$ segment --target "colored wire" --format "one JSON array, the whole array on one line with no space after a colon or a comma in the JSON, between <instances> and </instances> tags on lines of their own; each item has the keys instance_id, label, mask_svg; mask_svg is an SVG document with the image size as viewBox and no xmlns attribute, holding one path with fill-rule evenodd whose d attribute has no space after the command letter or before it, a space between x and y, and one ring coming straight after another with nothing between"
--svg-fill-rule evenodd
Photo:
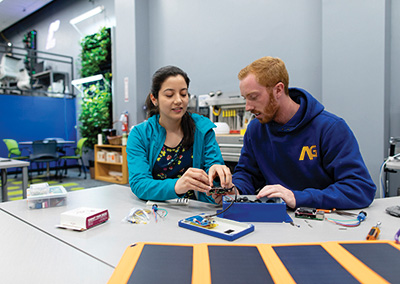
<instances>
[{"instance_id":1,"label":"colored wire","mask_svg":"<svg viewBox=\"0 0 400 284\"><path fill-rule=\"evenodd\" d=\"M363 211L359 211L361 212L357 215L357 219L353 220L339 220L330 218L326 218L326 220L335 224L346 227L356 227L360 225L365 219L367 215L367 213ZM356 222L351 224L345 222Z\"/></svg>"},{"instance_id":2,"label":"colored wire","mask_svg":"<svg viewBox=\"0 0 400 284\"><path fill-rule=\"evenodd\" d=\"M396 244L400 244L399 237L400 239L400 228L395 235L394 237Z\"/></svg>"},{"instance_id":3,"label":"colored wire","mask_svg":"<svg viewBox=\"0 0 400 284\"><path fill-rule=\"evenodd\" d=\"M352 224L348 224L337 221L331 220L330 218L326 218L326 220L335 224L340 225L346 227L356 227L360 225L362 223L359 221L355 222L357 223Z\"/></svg>"},{"instance_id":4,"label":"colored wire","mask_svg":"<svg viewBox=\"0 0 400 284\"><path fill-rule=\"evenodd\" d=\"M330 218L326 218L333 221L342 222L358 222L358 219L344 220Z\"/></svg>"},{"instance_id":5,"label":"colored wire","mask_svg":"<svg viewBox=\"0 0 400 284\"><path fill-rule=\"evenodd\" d=\"M154 204L152 207L153 212L154 216L156 222L158 222L157 217L156 210L157 212L158 208L157 204Z\"/></svg>"},{"instance_id":6,"label":"colored wire","mask_svg":"<svg viewBox=\"0 0 400 284\"><path fill-rule=\"evenodd\" d=\"M168 215L168 211L166 209L158 208L158 205L157 204L153 204L152 206L152 210L154 215L155 221L158 222L158 218L157 215L161 218L163 219L164 218ZM162 213L159 212L161 211Z\"/></svg>"},{"instance_id":7,"label":"colored wire","mask_svg":"<svg viewBox=\"0 0 400 284\"><path fill-rule=\"evenodd\" d=\"M168 211L166 209L158 208L157 212L156 212L161 218L165 218L168 214ZM163 213L160 213L161 210Z\"/></svg>"}]
</instances>

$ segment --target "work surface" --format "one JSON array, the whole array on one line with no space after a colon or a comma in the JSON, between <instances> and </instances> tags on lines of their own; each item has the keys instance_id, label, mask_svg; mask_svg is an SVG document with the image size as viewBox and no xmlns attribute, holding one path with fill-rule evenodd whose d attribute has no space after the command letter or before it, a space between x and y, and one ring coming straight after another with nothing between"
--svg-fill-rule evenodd
<instances>
[{"instance_id":1,"label":"work surface","mask_svg":"<svg viewBox=\"0 0 400 284\"><path fill-rule=\"evenodd\" d=\"M0 222L3 228L0 235L1 249L0 267L1 275L1 283L104 283L113 274L113 268L106 264L62 242L0 210Z\"/></svg>"},{"instance_id":2,"label":"work surface","mask_svg":"<svg viewBox=\"0 0 400 284\"><path fill-rule=\"evenodd\" d=\"M189 206L158 206L168 210L168 215L163 219L159 219L157 223L152 216L148 224L133 224L122 221L132 208L149 208L146 203L133 195L129 187L117 185L110 185L74 192L69 192L66 206L34 210L28 209L26 200L8 202L0 204L0 209L36 228L80 250L112 267L116 267L123 253L128 246L136 242L179 243L242 243L246 244L259 243L298 243L351 240L359 241L365 239L369 231L379 220L382 224L379 239L386 240L393 240L395 234L400 227L400 219L387 214L384 210L389 206L400 205L400 197L395 197L375 200L369 208L364 209L368 214L366 220L357 228L344 228L327 221L307 220L295 218L293 212L288 213L299 227L284 223L254 223L255 231L232 242L210 236L186 229L177 226L179 220L201 213L214 213L219 208L214 205L190 200ZM59 229L55 227L60 221L60 213L79 207L105 208L109 210L110 220L104 224L82 232ZM331 218L343 219L347 218L334 214L329 214ZM352 210L357 213L361 210Z\"/></svg>"}]
</instances>

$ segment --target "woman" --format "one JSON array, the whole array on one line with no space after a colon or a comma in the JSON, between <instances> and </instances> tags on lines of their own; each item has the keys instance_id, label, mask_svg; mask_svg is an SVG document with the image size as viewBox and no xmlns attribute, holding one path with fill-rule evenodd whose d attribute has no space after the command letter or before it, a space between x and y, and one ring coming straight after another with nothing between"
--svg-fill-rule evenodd
<instances>
[{"instance_id":1,"label":"woman","mask_svg":"<svg viewBox=\"0 0 400 284\"><path fill-rule=\"evenodd\" d=\"M174 66L167 66L159 69L153 76L151 92L147 98L146 103L149 119L134 127L129 136L127 146L127 156L129 172L129 181L133 193L142 199L159 201L183 197L191 198L207 202L215 202L208 192L213 185L213 180L218 176L222 187L231 187L232 178L229 168L223 165L223 159L212 128L216 126L208 118L187 112L189 97L188 89L190 80L185 72Z\"/></svg>"}]
</instances>

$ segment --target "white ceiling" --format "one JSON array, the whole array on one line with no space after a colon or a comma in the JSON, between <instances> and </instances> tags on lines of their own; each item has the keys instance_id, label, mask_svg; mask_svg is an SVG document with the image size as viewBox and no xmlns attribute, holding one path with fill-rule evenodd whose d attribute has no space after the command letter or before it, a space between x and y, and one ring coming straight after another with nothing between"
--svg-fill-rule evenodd
<instances>
[{"instance_id":1,"label":"white ceiling","mask_svg":"<svg viewBox=\"0 0 400 284\"><path fill-rule=\"evenodd\" d=\"M0 0L0 32L11 26L20 20L28 16L47 4L53 0L4 0L2 1Z\"/></svg>"}]
</instances>

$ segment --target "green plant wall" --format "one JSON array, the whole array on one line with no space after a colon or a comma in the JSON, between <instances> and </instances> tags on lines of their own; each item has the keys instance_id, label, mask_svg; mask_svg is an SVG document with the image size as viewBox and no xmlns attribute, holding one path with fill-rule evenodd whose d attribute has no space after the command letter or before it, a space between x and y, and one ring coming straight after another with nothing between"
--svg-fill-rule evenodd
<instances>
[{"instance_id":1,"label":"green plant wall","mask_svg":"<svg viewBox=\"0 0 400 284\"><path fill-rule=\"evenodd\" d=\"M112 121L110 109L111 107L111 95L108 84L102 84L99 82L95 84L92 84L84 90L84 95L81 101L81 111L79 116L79 120L81 124L79 128L81 136L83 137L87 137L88 139L85 145L89 148L94 148L94 145L97 144L97 134L102 133L102 129L108 128L107 129L111 128L112 123L110 122Z\"/></svg>"},{"instance_id":2,"label":"green plant wall","mask_svg":"<svg viewBox=\"0 0 400 284\"><path fill-rule=\"evenodd\" d=\"M103 74L105 80L84 84L84 89L81 102L81 110L78 119L80 123L79 127L80 135L87 138L86 147L92 149L97 142L97 136L104 129L112 128L112 107L111 82L111 44L110 29L102 28L98 33L84 37L81 42L81 67L80 74L82 78Z\"/></svg>"},{"instance_id":3,"label":"green plant wall","mask_svg":"<svg viewBox=\"0 0 400 284\"><path fill-rule=\"evenodd\" d=\"M81 42L81 52L80 56L81 62L81 69L80 74L82 78L91 76L99 74L105 74L111 72L111 42L110 29L104 27L97 33L90 35L84 37Z\"/></svg>"}]
</instances>

